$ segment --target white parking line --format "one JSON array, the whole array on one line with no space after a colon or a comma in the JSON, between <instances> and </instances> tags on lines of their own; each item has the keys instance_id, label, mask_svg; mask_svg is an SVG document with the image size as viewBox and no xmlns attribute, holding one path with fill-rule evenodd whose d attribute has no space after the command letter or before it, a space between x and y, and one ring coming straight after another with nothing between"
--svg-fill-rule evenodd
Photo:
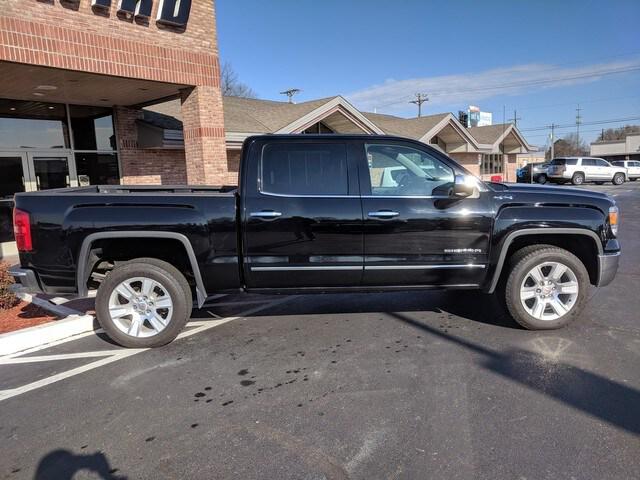
<instances>
[{"instance_id":1,"label":"white parking line","mask_svg":"<svg viewBox=\"0 0 640 480\"><path fill-rule=\"evenodd\" d=\"M102 356L106 357L98 360L13 389L0 390L0 401L8 399L46 386L129 357L148 350L148 348L142 349L128 349L84 352L84 357L81 353L73 354L55 355L20 358L25 352L2 358L0 365L20 364L47 361L54 361L67 359L90 358ZM194 327L180 333L176 340L191 336L238 319L244 318L265 309L281 304L295 297L288 296L263 305L252 308L240 313L236 316L215 320L189 322L186 327ZM87 335L78 335L72 339L82 338ZM50 349L52 343L45 347ZM66 343L61 341L56 344ZM37 350L31 348L31 352Z\"/></svg>"}]
</instances>

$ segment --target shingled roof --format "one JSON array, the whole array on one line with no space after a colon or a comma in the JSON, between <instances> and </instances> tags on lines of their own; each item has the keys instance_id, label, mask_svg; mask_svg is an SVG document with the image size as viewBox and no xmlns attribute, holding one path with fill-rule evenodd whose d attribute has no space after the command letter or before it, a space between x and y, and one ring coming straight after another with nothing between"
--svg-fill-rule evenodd
<instances>
[{"instance_id":1,"label":"shingled roof","mask_svg":"<svg viewBox=\"0 0 640 480\"><path fill-rule=\"evenodd\" d=\"M486 126L476 127L470 127L468 130L471 135L481 144L493 144L505 133L513 126L509 123L507 124L498 124Z\"/></svg>"},{"instance_id":2,"label":"shingled roof","mask_svg":"<svg viewBox=\"0 0 640 480\"><path fill-rule=\"evenodd\" d=\"M381 128L388 134L401 136L416 139L420 139L450 114L445 113L407 119L390 115L366 112L362 112L366 117Z\"/></svg>"}]
</instances>

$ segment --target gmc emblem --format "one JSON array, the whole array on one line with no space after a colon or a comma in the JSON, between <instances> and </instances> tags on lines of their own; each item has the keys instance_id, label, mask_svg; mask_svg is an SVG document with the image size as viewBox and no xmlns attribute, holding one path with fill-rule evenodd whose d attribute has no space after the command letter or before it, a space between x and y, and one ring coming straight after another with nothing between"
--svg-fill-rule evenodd
<instances>
[{"instance_id":1,"label":"gmc emblem","mask_svg":"<svg viewBox=\"0 0 640 480\"><path fill-rule=\"evenodd\" d=\"M157 23L178 27L185 28L187 24L190 12L191 4L191 0L160 0L159 6L156 19ZM148 20L151 15L153 0L119 0L117 14L119 15L132 16L140 20ZM109 10L111 6L111 0L92 0L92 8L95 10Z\"/></svg>"}]
</instances>

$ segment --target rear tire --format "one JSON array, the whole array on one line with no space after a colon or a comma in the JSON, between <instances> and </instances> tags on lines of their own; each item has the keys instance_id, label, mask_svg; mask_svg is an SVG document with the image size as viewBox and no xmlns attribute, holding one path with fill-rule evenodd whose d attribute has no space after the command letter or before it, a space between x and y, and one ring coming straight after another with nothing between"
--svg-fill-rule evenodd
<instances>
[{"instance_id":1,"label":"rear tire","mask_svg":"<svg viewBox=\"0 0 640 480\"><path fill-rule=\"evenodd\" d=\"M625 181L625 175L622 173L618 173L616 174L615 174L612 180L612 183L615 185L622 185Z\"/></svg>"},{"instance_id":2,"label":"rear tire","mask_svg":"<svg viewBox=\"0 0 640 480\"><path fill-rule=\"evenodd\" d=\"M585 181L585 177L583 173L582 173L579 172L574 174L571 181L573 185L582 185Z\"/></svg>"},{"instance_id":3,"label":"rear tire","mask_svg":"<svg viewBox=\"0 0 640 480\"><path fill-rule=\"evenodd\" d=\"M182 330L189 319L193 304L191 290L185 277L172 264L153 258L139 258L119 265L108 274L98 289L96 297L96 313L98 321L109 337L122 346L134 348L146 348L162 346L172 341Z\"/></svg>"},{"instance_id":4,"label":"rear tire","mask_svg":"<svg viewBox=\"0 0 640 480\"><path fill-rule=\"evenodd\" d=\"M510 269L507 277L505 291L505 302L508 310L514 320L526 329L537 330L558 329L567 325L577 318L585 303L590 282L586 268L576 256L566 250L550 245L537 245L524 248L514 254L510 262Z\"/></svg>"},{"instance_id":5,"label":"rear tire","mask_svg":"<svg viewBox=\"0 0 640 480\"><path fill-rule=\"evenodd\" d=\"M546 184L548 180L546 175L544 174L540 174L537 179L537 183L542 185Z\"/></svg>"}]
</instances>

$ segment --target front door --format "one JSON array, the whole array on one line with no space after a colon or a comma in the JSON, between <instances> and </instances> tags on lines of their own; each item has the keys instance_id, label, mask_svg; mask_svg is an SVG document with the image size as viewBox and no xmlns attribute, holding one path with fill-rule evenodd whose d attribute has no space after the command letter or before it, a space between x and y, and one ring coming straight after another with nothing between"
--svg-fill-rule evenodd
<instances>
[{"instance_id":1,"label":"front door","mask_svg":"<svg viewBox=\"0 0 640 480\"><path fill-rule=\"evenodd\" d=\"M27 157L25 153L6 152L0 152L0 258L17 253L14 242L12 214L13 210L13 198L15 193L27 191L29 186L27 179L28 173Z\"/></svg>"},{"instance_id":2,"label":"front door","mask_svg":"<svg viewBox=\"0 0 640 480\"><path fill-rule=\"evenodd\" d=\"M369 286L419 285L430 286L479 286L486 274L492 218L490 201L486 192L477 191L474 196L462 199L451 198L450 194L458 167L436 151L420 144L400 141L372 140L362 146L359 167L365 229L365 267L363 283Z\"/></svg>"},{"instance_id":3,"label":"front door","mask_svg":"<svg viewBox=\"0 0 640 480\"><path fill-rule=\"evenodd\" d=\"M330 141L316 137L283 142L259 140L249 146L249 158L259 160L248 162L243 173L243 178L254 179L251 183L241 183L244 269L245 281L248 288L310 288L360 286L363 269L363 256L362 212L358 188L357 169L352 153L357 147L357 143Z\"/></svg>"},{"instance_id":4,"label":"front door","mask_svg":"<svg viewBox=\"0 0 640 480\"><path fill-rule=\"evenodd\" d=\"M54 152L31 152L27 153L30 172L29 181L31 184L31 190L44 190L48 189L74 187L78 186L75 165L71 155Z\"/></svg>"}]
</instances>

